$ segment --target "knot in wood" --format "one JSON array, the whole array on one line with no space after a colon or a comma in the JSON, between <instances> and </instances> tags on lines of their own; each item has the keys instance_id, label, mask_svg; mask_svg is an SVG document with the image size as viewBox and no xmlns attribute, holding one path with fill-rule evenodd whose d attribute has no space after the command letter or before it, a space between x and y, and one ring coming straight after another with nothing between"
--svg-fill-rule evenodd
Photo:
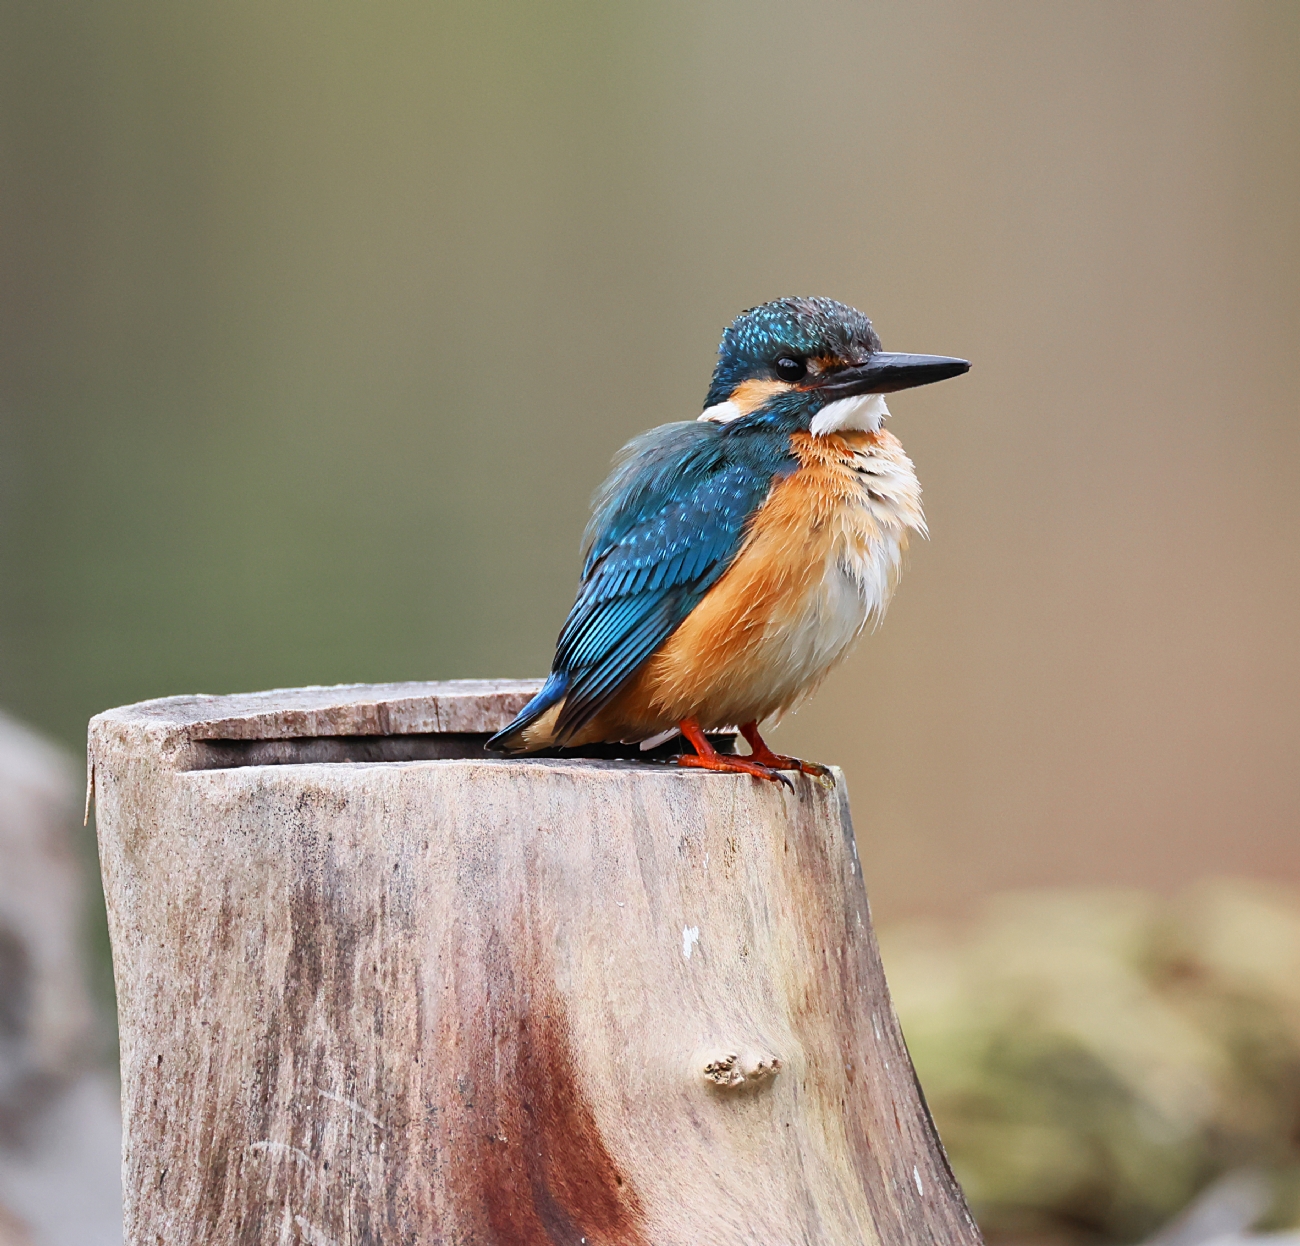
<instances>
[{"instance_id":1,"label":"knot in wood","mask_svg":"<svg viewBox=\"0 0 1300 1246\"><path fill-rule=\"evenodd\" d=\"M748 1051L743 1053L727 1052L718 1054L707 1060L703 1067L703 1077L717 1087L730 1090L758 1086L770 1082L782 1069L782 1061L774 1054Z\"/></svg>"}]
</instances>

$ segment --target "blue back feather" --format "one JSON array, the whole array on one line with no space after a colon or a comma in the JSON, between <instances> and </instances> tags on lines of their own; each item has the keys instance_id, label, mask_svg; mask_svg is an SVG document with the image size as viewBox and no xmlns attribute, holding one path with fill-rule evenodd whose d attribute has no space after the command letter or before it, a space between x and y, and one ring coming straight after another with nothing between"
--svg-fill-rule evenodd
<instances>
[{"instance_id":1,"label":"blue back feather","mask_svg":"<svg viewBox=\"0 0 1300 1246\"><path fill-rule=\"evenodd\" d=\"M785 431L761 432L750 428L745 436L736 436L734 426L694 421L657 427L628 444L598 495L584 541L585 560L579 593L558 640L548 696L536 702L554 703L563 688L564 706L557 722L557 741L561 744L595 716L642 663L665 641L727 569L741 546L748 523L777 479L796 468Z\"/></svg>"}]
</instances>

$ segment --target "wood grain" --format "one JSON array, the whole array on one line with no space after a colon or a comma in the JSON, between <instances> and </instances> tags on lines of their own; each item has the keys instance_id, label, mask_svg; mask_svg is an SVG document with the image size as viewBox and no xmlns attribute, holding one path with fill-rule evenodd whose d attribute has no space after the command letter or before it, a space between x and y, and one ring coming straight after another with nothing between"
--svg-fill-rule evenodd
<instances>
[{"instance_id":1,"label":"wood grain","mask_svg":"<svg viewBox=\"0 0 1300 1246\"><path fill-rule=\"evenodd\" d=\"M795 794L747 778L630 761L483 758L193 768L196 740L491 730L509 720L535 684L293 690L246 698L169 700L110 712L92 721L90 747L121 1020L128 1243L344 1243L641 1246L979 1242L929 1120L892 1010L871 927L842 778L832 790L799 776Z\"/></svg>"}]
</instances>

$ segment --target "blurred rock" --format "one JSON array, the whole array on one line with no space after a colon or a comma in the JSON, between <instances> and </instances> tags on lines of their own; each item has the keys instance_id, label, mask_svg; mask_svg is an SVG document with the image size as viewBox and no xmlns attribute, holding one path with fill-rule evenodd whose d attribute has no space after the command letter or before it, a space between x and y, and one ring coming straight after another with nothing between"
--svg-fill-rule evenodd
<instances>
[{"instance_id":1,"label":"blurred rock","mask_svg":"<svg viewBox=\"0 0 1300 1246\"><path fill-rule=\"evenodd\" d=\"M1241 1239L1267 1211L1273 1200L1273 1192L1266 1177L1256 1170L1244 1169L1225 1174L1200 1193L1191 1204L1158 1232L1145 1240L1144 1246L1202 1246L1206 1243Z\"/></svg>"},{"instance_id":2,"label":"blurred rock","mask_svg":"<svg viewBox=\"0 0 1300 1246\"><path fill-rule=\"evenodd\" d=\"M4 1207L0 1205L0 1246L31 1246L32 1240L24 1225Z\"/></svg>"},{"instance_id":3,"label":"blurred rock","mask_svg":"<svg viewBox=\"0 0 1300 1246\"><path fill-rule=\"evenodd\" d=\"M104 1072L91 1072L73 1081L62 1093L52 1098L31 1127L27 1143L0 1156L0 1199L29 1226L32 1246L121 1246L120 1119L117 1079Z\"/></svg>"},{"instance_id":4,"label":"blurred rock","mask_svg":"<svg viewBox=\"0 0 1300 1246\"><path fill-rule=\"evenodd\" d=\"M1300 1246L1300 1232L1260 1234L1251 1232L1251 1228L1267 1211L1274 1198L1274 1192L1266 1176L1257 1170L1244 1169L1225 1174L1214 1182L1164 1228L1144 1242L1142 1246Z\"/></svg>"},{"instance_id":5,"label":"blurred rock","mask_svg":"<svg viewBox=\"0 0 1300 1246\"><path fill-rule=\"evenodd\" d=\"M81 816L79 775L70 758L12 720L0 714L0 1246L11 1242L42 1246L108 1246L121 1242L119 1157L120 1133L116 1092L111 1076L102 1068L103 1036L87 986L84 947L84 865L75 848Z\"/></svg>"},{"instance_id":6,"label":"blurred rock","mask_svg":"<svg viewBox=\"0 0 1300 1246\"><path fill-rule=\"evenodd\" d=\"M74 772L66 756L7 717L0 715L0 1132L8 1143L17 1140L47 1097L85 1068L95 1046L95 1019L82 964L83 874L73 838L77 818Z\"/></svg>"},{"instance_id":7,"label":"blurred rock","mask_svg":"<svg viewBox=\"0 0 1300 1246\"><path fill-rule=\"evenodd\" d=\"M917 1069L956 1172L987 1235L995 1241L1132 1242L1159 1231L1219 1176L1247 1167L1268 1183L1259 1213L1213 1237L1296 1224L1300 1181L1300 897L1280 888L1220 881L1168 903L1138 892L1048 891L997 896L964 926L914 922L880 932L886 969Z\"/></svg>"}]
</instances>

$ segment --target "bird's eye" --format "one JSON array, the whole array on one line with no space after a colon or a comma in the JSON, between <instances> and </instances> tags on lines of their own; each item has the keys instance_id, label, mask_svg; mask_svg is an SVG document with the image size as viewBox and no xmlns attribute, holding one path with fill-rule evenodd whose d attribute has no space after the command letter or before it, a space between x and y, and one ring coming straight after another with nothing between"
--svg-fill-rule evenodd
<instances>
[{"instance_id":1,"label":"bird's eye","mask_svg":"<svg viewBox=\"0 0 1300 1246\"><path fill-rule=\"evenodd\" d=\"M779 358L775 364L775 369L782 380L791 383L796 382L804 377L807 373L807 366L805 361L788 356Z\"/></svg>"}]
</instances>

